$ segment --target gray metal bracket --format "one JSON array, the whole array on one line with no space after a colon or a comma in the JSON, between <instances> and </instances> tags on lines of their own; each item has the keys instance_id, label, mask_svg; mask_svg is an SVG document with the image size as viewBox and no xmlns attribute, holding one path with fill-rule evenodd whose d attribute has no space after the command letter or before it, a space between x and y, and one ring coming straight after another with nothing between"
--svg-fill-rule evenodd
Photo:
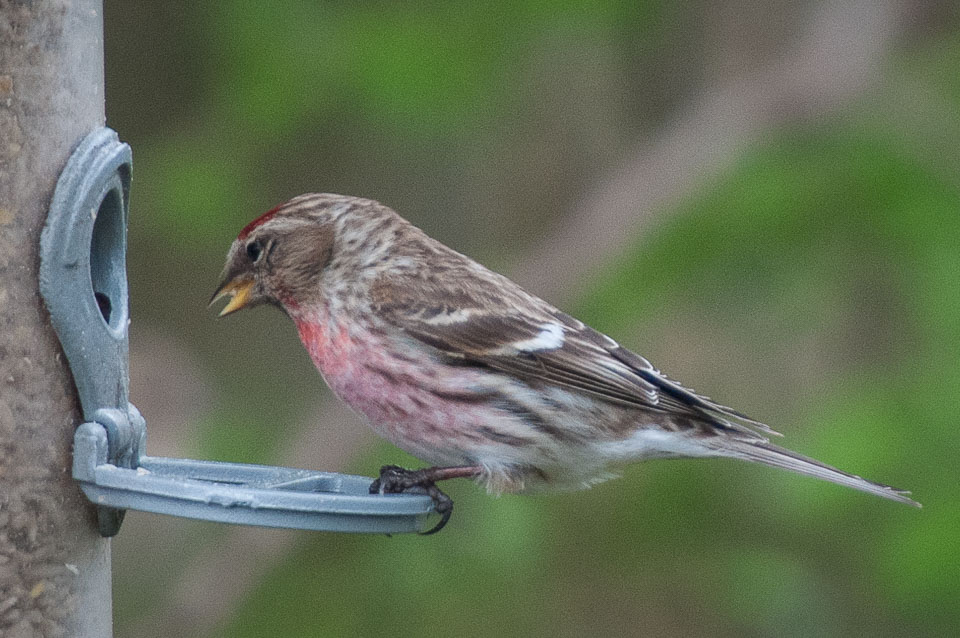
<instances>
[{"instance_id":1,"label":"gray metal bracket","mask_svg":"<svg viewBox=\"0 0 960 638\"><path fill-rule=\"evenodd\" d=\"M117 534L126 508L228 523L346 532L400 533L423 531L434 506L429 496L417 494L368 494L371 478L289 468L146 456L146 423L128 399L128 295L125 260L129 192L132 161L130 147L120 142L112 129L101 128L88 135L73 153L59 178L41 239L40 290L74 376L85 421L75 431L73 474L87 497L98 506L99 532L106 537Z\"/></svg>"}]
</instances>

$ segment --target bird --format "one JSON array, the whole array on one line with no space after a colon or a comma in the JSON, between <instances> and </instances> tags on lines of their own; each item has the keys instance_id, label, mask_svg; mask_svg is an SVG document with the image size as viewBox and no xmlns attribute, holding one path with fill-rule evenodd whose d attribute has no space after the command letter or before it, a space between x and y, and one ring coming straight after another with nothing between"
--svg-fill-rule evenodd
<instances>
[{"instance_id":1,"label":"bird","mask_svg":"<svg viewBox=\"0 0 960 638\"><path fill-rule=\"evenodd\" d=\"M369 488L374 494L416 492L429 494L441 521L427 533L439 531L450 518L454 503L435 483L454 478L471 478L495 494L584 488L616 476L618 467L649 459L727 457L793 471L918 507L907 491L875 483L769 442L778 433L767 425L686 388L659 371L648 360L470 258L429 237L389 207L371 199L326 193L307 193L275 207L245 225L229 248L225 267L210 303L229 297L219 316L262 304L275 305L292 320L303 346L332 392L363 417L376 433L431 466L415 470L385 465Z\"/></svg>"}]
</instances>

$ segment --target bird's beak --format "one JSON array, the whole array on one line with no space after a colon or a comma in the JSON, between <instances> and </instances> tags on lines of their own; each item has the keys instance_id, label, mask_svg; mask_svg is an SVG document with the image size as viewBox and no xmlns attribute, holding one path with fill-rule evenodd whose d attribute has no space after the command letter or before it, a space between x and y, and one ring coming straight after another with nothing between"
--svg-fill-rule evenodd
<instances>
[{"instance_id":1,"label":"bird's beak","mask_svg":"<svg viewBox=\"0 0 960 638\"><path fill-rule=\"evenodd\" d=\"M242 309L247 306L250 300L254 283L253 279L241 276L222 282L212 296L209 305L211 305L225 295L230 295L231 299L227 304L220 312L218 316L222 317Z\"/></svg>"}]
</instances>

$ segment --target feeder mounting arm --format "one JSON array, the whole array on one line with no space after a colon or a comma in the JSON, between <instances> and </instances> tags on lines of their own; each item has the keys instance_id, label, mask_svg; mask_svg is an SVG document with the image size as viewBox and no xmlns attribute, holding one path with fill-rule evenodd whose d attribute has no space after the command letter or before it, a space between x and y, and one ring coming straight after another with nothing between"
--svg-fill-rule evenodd
<instances>
[{"instance_id":1,"label":"feeder mounting arm","mask_svg":"<svg viewBox=\"0 0 960 638\"><path fill-rule=\"evenodd\" d=\"M110 537L118 533L126 508L228 523L342 532L395 533L424 531L434 506L426 494L369 494L370 478L337 473L268 466L146 456L146 421L129 401L128 346L129 309L126 270L126 242L132 160L130 146L120 142L115 132L105 127L91 132L74 151L58 180L41 239L40 289L77 385L84 421L74 435L73 475L88 498L97 505L100 534Z\"/></svg>"}]
</instances>

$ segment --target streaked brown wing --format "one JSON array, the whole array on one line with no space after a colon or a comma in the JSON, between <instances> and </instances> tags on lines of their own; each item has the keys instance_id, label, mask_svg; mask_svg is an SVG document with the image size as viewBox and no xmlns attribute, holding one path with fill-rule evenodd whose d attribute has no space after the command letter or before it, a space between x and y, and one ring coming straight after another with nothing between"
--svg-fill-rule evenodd
<instances>
[{"instance_id":1,"label":"streaked brown wing","mask_svg":"<svg viewBox=\"0 0 960 638\"><path fill-rule=\"evenodd\" d=\"M619 404L684 415L747 435L779 434L763 424L681 386L661 374L647 360L586 325L522 290L513 282L438 244L437 248L448 258L442 274L397 277L397 273L381 278L372 288L374 312L406 335L432 347L451 359L488 367L535 385L539 382L564 386Z\"/></svg>"},{"instance_id":2,"label":"streaked brown wing","mask_svg":"<svg viewBox=\"0 0 960 638\"><path fill-rule=\"evenodd\" d=\"M519 314L494 314L478 310L477 314L465 321L453 323L428 323L414 318L416 314L393 314L392 322L407 334L455 359L480 364L527 381L549 382L593 394L614 402L654 408L659 404L657 388L639 376L627 365L615 359L598 342L604 338L587 327L577 332L569 329L555 317L532 318ZM554 329L561 334L556 347L549 347L552 340L542 336L554 334Z\"/></svg>"}]
</instances>

